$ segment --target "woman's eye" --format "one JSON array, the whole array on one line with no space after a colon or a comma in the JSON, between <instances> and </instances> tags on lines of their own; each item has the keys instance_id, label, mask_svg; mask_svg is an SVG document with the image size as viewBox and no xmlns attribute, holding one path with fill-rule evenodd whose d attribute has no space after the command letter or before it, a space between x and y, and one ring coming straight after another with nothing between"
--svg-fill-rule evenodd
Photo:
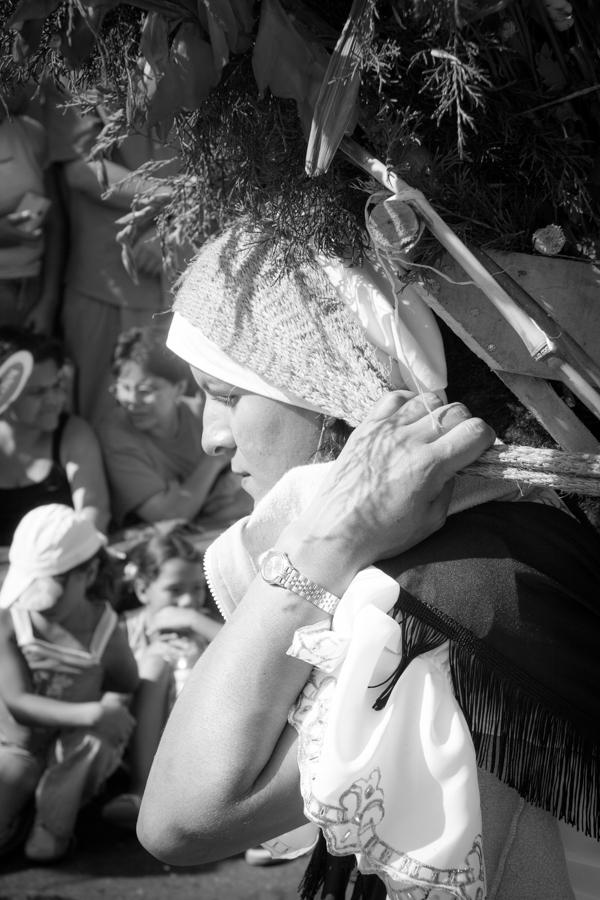
<instances>
[{"instance_id":1,"label":"woman's eye","mask_svg":"<svg viewBox=\"0 0 600 900\"><path fill-rule=\"evenodd\" d=\"M226 394L215 394L211 395L212 399L213 399L217 402L230 406L234 404L237 398L231 393Z\"/></svg>"}]
</instances>

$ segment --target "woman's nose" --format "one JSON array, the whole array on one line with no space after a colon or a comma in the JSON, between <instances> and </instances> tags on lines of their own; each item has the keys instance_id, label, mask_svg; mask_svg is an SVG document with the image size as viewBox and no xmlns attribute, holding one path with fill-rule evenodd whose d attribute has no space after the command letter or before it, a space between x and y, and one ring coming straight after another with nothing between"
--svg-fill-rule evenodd
<instances>
[{"instance_id":1,"label":"woman's nose","mask_svg":"<svg viewBox=\"0 0 600 900\"><path fill-rule=\"evenodd\" d=\"M211 398L207 398L203 414L202 448L207 455L220 455L235 450L235 444L228 421L227 408L219 408L219 404Z\"/></svg>"},{"instance_id":2,"label":"woman's nose","mask_svg":"<svg viewBox=\"0 0 600 900\"><path fill-rule=\"evenodd\" d=\"M197 597L195 592L189 591L178 596L177 601L177 606L181 608L189 608L197 606Z\"/></svg>"}]
</instances>

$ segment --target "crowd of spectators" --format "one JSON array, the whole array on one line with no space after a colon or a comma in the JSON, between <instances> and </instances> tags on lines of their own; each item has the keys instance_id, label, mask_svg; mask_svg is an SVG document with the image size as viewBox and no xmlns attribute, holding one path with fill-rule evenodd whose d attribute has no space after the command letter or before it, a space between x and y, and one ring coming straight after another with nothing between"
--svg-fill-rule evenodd
<instances>
[{"instance_id":1,"label":"crowd of spectators","mask_svg":"<svg viewBox=\"0 0 600 900\"><path fill-rule=\"evenodd\" d=\"M43 502L66 502L87 512L99 529L112 534L134 524L180 520L219 525L246 510L238 484L221 459L207 457L202 450L202 401L181 362L163 346L169 324L171 295L154 218L169 196L168 174L178 167L171 151L144 134L132 134L102 159L89 155L108 118L100 99L85 115L69 103L69 97L54 85L22 86L0 102L0 178L4 187L0 201L0 333L2 358L23 350L33 354L34 368L19 398L1 413L0 436L2 511L0 546L7 547L21 515ZM128 266L118 237L122 218L143 195L146 208ZM159 175L132 174L143 162L163 160Z\"/></svg>"},{"instance_id":2,"label":"crowd of spectators","mask_svg":"<svg viewBox=\"0 0 600 900\"><path fill-rule=\"evenodd\" d=\"M145 134L133 135L100 161L89 153L107 121L101 101L84 115L53 85L32 90L25 85L0 102L0 531L0 629L0 744L5 751L0 758L0 856L22 849L31 860L52 862L68 853L79 806L101 789L118 763L130 774L130 792L113 797L106 807L106 819L132 828L149 765L173 697L192 656L200 654L219 627L202 578L202 550L215 535L249 510L249 502L226 460L202 451L202 400L184 365L165 345L171 295L155 224L156 214L170 196L166 174L177 165L166 150ZM102 611L107 604L121 619L120 633L128 636L132 656L122 663L129 674L110 683L113 622ZM142 195L147 198L141 228L127 261L117 237L125 218ZM93 691L79 689L86 679L69 662L72 651L88 654L96 674ZM105 745L113 743L109 767L98 770L97 742L88 738L90 724ZM161 176L132 174L144 161L166 159ZM64 811L57 830L46 813L62 797ZM23 566L34 573L24 589L12 589ZM119 727L93 725L118 719ZM59 768L49 757L64 756ZM130 676L134 657L139 676Z\"/></svg>"}]
</instances>

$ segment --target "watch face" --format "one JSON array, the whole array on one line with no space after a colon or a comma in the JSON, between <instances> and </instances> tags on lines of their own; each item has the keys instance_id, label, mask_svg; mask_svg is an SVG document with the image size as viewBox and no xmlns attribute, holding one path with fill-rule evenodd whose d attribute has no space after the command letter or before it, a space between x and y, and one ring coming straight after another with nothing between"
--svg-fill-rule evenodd
<instances>
[{"instance_id":1,"label":"watch face","mask_svg":"<svg viewBox=\"0 0 600 900\"><path fill-rule=\"evenodd\" d=\"M261 565L261 571L263 578L269 582L275 582L282 577L289 565L287 558L283 552L271 551L265 555Z\"/></svg>"}]
</instances>

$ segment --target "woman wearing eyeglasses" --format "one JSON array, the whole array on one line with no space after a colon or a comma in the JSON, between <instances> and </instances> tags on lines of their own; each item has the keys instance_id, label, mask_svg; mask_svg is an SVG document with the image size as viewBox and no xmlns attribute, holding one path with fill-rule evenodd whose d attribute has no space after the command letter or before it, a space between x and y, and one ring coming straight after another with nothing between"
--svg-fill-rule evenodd
<instances>
[{"instance_id":1,"label":"woman wearing eyeglasses","mask_svg":"<svg viewBox=\"0 0 600 900\"><path fill-rule=\"evenodd\" d=\"M33 508L49 503L62 503L86 512L99 530L105 531L110 517L108 492L98 441L91 427L82 419L67 412L63 370L66 361L62 345L54 339L9 326L0 327L0 363L14 354L28 354L33 364L29 376L22 380L20 392L14 395L0 415L0 545L9 546L16 526L23 516Z\"/></svg>"},{"instance_id":2,"label":"woman wearing eyeglasses","mask_svg":"<svg viewBox=\"0 0 600 900\"><path fill-rule=\"evenodd\" d=\"M179 519L192 521L201 513L212 521L235 518L247 512L247 502L225 459L207 456L202 449L202 399L198 396L185 396L188 379L186 366L164 346L164 333L158 328L150 326L146 328L132 328L121 334L114 351L112 392L117 404L99 421L98 429L111 492L113 516L116 525Z\"/></svg>"}]
</instances>

